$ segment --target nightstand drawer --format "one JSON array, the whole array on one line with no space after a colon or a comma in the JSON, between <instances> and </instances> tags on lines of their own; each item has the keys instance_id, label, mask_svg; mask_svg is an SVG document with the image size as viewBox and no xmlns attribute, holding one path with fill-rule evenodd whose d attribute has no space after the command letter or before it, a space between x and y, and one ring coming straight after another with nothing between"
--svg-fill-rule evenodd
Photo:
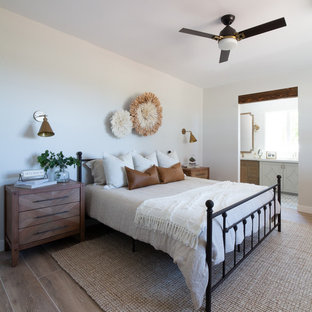
<instances>
[{"instance_id":1,"label":"nightstand drawer","mask_svg":"<svg viewBox=\"0 0 312 312\"><path fill-rule=\"evenodd\" d=\"M46 238L65 233L75 231L79 232L80 226L80 217L78 216L60 220L52 222L29 227L19 230L19 244L21 245L29 243L34 241L38 241Z\"/></svg>"},{"instance_id":2,"label":"nightstand drawer","mask_svg":"<svg viewBox=\"0 0 312 312\"><path fill-rule=\"evenodd\" d=\"M183 171L187 176L200 178L209 179L209 167L196 167L194 168L183 168Z\"/></svg>"},{"instance_id":3,"label":"nightstand drawer","mask_svg":"<svg viewBox=\"0 0 312 312\"><path fill-rule=\"evenodd\" d=\"M67 204L54 206L32 210L21 212L19 215L19 229L39 224L55 221L66 218L80 215L80 204L81 203L77 202Z\"/></svg>"},{"instance_id":4,"label":"nightstand drawer","mask_svg":"<svg viewBox=\"0 0 312 312\"><path fill-rule=\"evenodd\" d=\"M78 188L73 189L63 190L38 193L26 195L21 195L19 198L19 211L25 211L52 206L65 204L73 202L80 202L80 193Z\"/></svg>"},{"instance_id":5,"label":"nightstand drawer","mask_svg":"<svg viewBox=\"0 0 312 312\"><path fill-rule=\"evenodd\" d=\"M202 172L204 171L199 171L197 172L192 172L191 175L193 177L203 178L207 179L208 177L208 172L206 171Z\"/></svg>"}]
</instances>

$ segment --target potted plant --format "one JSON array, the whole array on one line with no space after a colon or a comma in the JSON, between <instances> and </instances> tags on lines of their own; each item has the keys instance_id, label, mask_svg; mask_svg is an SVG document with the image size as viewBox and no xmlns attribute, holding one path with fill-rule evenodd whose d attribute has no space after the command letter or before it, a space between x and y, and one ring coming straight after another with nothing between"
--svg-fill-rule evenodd
<instances>
[{"instance_id":1,"label":"potted plant","mask_svg":"<svg viewBox=\"0 0 312 312\"><path fill-rule=\"evenodd\" d=\"M65 157L62 151L56 154L50 151L47 150L39 156L38 155L37 160L42 168L47 172L48 169L52 169L59 166L59 170L55 172L54 177L57 182L68 182L69 180L69 172L64 169L68 167L69 166L75 165L80 165L80 161L77 159L71 156L69 157Z\"/></svg>"}]
</instances>

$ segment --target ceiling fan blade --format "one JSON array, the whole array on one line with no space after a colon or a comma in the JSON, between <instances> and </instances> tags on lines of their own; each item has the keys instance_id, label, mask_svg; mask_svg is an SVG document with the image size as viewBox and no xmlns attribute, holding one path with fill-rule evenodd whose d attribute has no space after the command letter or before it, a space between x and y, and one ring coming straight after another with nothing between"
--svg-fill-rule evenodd
<instances>
[{"instance_id":1,"label":"ceiling fan blade","mask_svg":"<svg viewBox=\"0 0 312 312\"><path fill-rule=\"evenodd\" d=\"M183 28L178 31L184 33L186 33L187 34L199 36L208 38L218 40L214 38L216 37L216 35L211 34L207 33L194 30L185 28Z\"/></svg>"},{"instance_id":2,"label":"ceiling fan blade","mask_svg":"<svg viewBox=\"0 0 312 312\"><path fill-rule=\"evenodd\" d=\"M228 61L230 53L230 50L221 50L220 59L219 58L219 63L222 63Z\"/></svg>"},{"instance_id":3,"label":"ceiling fan blade","mask_svg":"<svg viewBox=\"0 0 312 312\"><path fill-rule=\"evenodd\" d=\"M239 32L238 35L240 39L244 39L270 31L286 26L286 22L284 17L256 26Z\"/></svg>"}]
</instances>

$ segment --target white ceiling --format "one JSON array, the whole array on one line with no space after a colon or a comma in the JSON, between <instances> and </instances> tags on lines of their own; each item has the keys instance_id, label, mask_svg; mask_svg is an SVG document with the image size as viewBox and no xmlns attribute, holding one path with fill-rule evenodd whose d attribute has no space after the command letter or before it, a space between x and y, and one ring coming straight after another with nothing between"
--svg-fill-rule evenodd
<instances>
[{"instance_id":1,"label":"white ceiling","mask_svg":"<svg viewBox=\"0 0 312 312\"><path fill-rule=\"evenodd\" d=\"M90 42L104 48L201 87L209 87L225 84L258 76L262 76L278 72L286 73L303 68L312 67L312 37L311 33L312 25L312 0L306 0L213 0L53 0L0 0L0 6L14 12ZM216 41L200 37L179 33L178 30L183 27L190 28L211 33L218 34L224 26L220 21L220 17L228 13L234 14L236 19L232 26L238 31L282 17L286 19L287 27L240 41L236 49L232 51L228 62L219 64L219 51Z\"/></svg>"}]
</instances>

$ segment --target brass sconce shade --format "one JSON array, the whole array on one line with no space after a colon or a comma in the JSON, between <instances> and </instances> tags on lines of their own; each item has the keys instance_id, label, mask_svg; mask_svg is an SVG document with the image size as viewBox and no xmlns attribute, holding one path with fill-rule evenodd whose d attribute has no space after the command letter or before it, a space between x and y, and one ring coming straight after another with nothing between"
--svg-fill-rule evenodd
<instances>
[{"instance_id":1,"label":"brass sconce shade","mask_svg":"<svg viewBox=\"0 0 312 312\"><path fill-rule=\"evenodd\" d=\"M33 115L34 119L39 122L43 121L42 122L42 124L37 135L43 137L47 137L54 136L54 133L47 119L47 115L46 114L42 112L36 111Z\"/></svg>"},{"instance_id":2,"label":"brass sconce shade","mask_svg":"<svg viewBox=\"0 0 312 312\"><path fill-rule=\"evenodd\" d=\"M184 134L185 136L186 132L190 132L190 136L189 143L193 143L197 142L197 140L193 134L192 135L192 131L187 131L184 127L182 130L182 134Z\"/></svg>"}]
</instances>

